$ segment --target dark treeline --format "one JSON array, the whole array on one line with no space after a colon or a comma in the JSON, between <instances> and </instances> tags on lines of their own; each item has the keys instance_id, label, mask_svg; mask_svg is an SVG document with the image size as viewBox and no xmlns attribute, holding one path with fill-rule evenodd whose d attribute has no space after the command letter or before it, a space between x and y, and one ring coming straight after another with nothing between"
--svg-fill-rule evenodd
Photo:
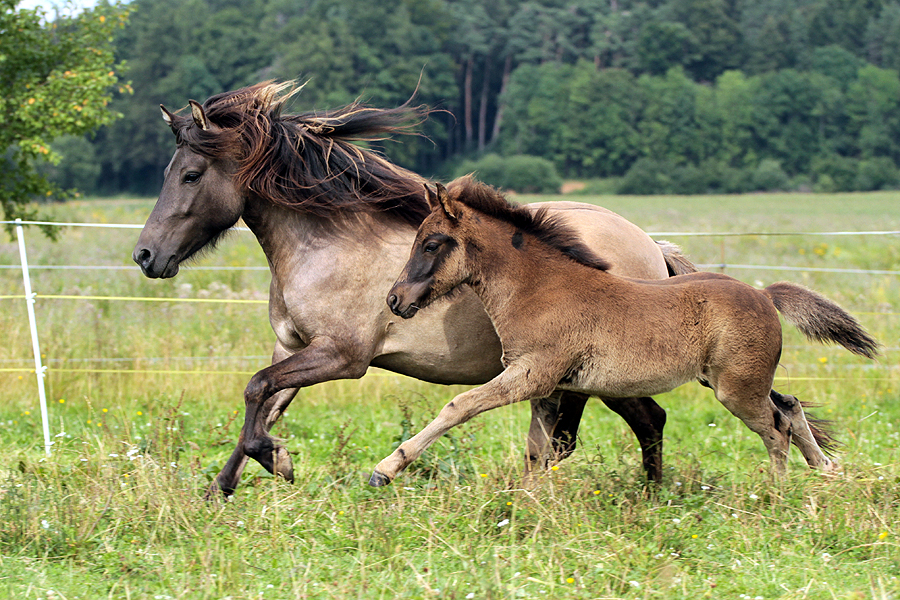
<instances>
[{"instance_id":1,"label":"dark treeline","mask_svg":"<svg viewBox=\"0 0 900 600\"><path fill-rule=\"evenodd\" d=\"M619 190L630 193L729 191L802 188L830 190L887 188L900 185L900 2L877 0L397 0L134 0L130 23L117 42L119 58L127 61L134 94L118 96L113 107L125 117L99 133L88 148L72 142L80 165L90 153L101 167L85 187L94 192L156 194L174 139L160 119L156 104L180 109L190 97L202 101L212 94L268 79L310 81L294 103L297 110L335 108L359 98L374 106L395 106L407 101L417 88L416 102L443 109L424 124L425 137L411 137L384 147L390 158L424 174L449 176L458 167L490 152L492 164L522 154L550 160L562 177L619 178Z\"/></svg>"}]
</instances>

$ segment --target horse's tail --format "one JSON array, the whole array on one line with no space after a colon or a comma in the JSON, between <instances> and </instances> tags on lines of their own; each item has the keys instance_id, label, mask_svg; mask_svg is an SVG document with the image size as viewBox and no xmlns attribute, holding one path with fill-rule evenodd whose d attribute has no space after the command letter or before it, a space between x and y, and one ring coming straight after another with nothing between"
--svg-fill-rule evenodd
<instances>
[{"instance_id":1,"label":"horse's tail","mask_svg":"<svg viewBox=\"0 0 900 600\"><path fill-rule=\"evenodd\" d=\"M669 276L673 276L697 272L696 266L683 255L679 246L667 241L656 241L663 255L668 270Z\"/></svg>"},{"instance_id":2,"label":"horse's tail","mask_svg":"<svg viewBox=\"0 0 900 600\"><path fill-rule=\"evenodd\" d=\"M875 358L878 353L878 342L860 325L856 319L835 303L820 295L798 284L779 282L768 287L763 290L787 321L794 325L809 339L825 343L833 342L841 345L851 352L869 358Z\"/></svg>"}]
</instances>

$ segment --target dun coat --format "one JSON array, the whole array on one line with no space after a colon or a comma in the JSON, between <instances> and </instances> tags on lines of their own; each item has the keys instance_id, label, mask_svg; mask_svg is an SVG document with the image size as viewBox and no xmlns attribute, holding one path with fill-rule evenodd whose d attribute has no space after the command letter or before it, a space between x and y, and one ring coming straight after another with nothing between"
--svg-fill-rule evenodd
<instances>
[{"instance_id":1,"label":"dun coat","mask_svg":"<svg viewBox=\"0 0 900 600\"><path fill-rule=\"evenodd\" d=\"M830 471L835 466L819 446L829 438L808 422L798 399L771 390L782 347L782 332L778 312L813 340L838 343L853 352L873 359L878 345L847 312L831 301L799 285L779 282L761 291L723 274L693 273L654 282L619 277L610 271L610 263L585 246L565 224L544 209L535 212L510 204L492 188L466 177L450 184L450 193L439 185L436 194L427 192L432 211L419 228L409 261L387 299L392 312L406 319L466 284L478 295L499 335L503 350L504 371L485 385L453 398L430 424L377 465L369 483L385 486L446 431L486 410L546 395L557 389L606 398L641 397L666 392L694 379L713 389L718 400L762 439L776 472L784 472L790 442L797 446L810 466Z\"/></svg>"}]
</instances>

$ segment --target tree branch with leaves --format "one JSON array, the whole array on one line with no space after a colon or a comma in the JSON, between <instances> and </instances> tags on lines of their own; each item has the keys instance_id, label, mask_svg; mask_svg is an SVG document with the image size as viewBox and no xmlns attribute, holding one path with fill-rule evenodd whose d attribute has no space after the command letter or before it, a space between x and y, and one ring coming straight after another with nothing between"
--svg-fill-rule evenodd
<instances>
[{"instance_id":1,"label":"tree branch with leaves","mask_svg":"<svg viewBox=\"0 0 900 600\"><path fill-rule=\"evenodd\" d=\"M42 9L16 9L17 0L0 0L0 118L3 124L0 128L0 201L5 219L36 219L38 213L34 200L63 199L71 194L47 180L36 168L41 161L57 164L62 157L51 149L52 140L64 135L84 135L121 116L107 109L113 94L130 92L130 85L119 80L123 65L116 63L113 48L113 36L127 21L131 9L121 4L102 3L94 8L65 16L59 13L51 21Z\"/></svg>"}]
</instances>

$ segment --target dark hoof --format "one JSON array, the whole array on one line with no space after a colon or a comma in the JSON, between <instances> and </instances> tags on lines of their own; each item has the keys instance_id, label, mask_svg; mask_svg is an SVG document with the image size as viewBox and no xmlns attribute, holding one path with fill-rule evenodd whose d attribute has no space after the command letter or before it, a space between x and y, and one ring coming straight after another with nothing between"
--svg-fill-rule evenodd
<instances>
[{"instance_id":1,"label":"dark hoof","mask_svg":"<svg viewBox=\"0 0 900 600\"><path fill-rule=\"evenodd\" d=\"M369 480L369 485L373 487L381 487L389 485L392 482L389 478L382 474L377 471L374 471Z\"/></svg>"},{"instance_id":2,"label":"dark hoof","mask_svg":"<svg viewBox=\"0 0 900 600\"><path fill-rule=\"evenodd\" d=\"M222 501L228 501L234 492L234 489L222 489L216 479L209 485L203 499L209 502Z\"/></svg>"}]
</instances>

